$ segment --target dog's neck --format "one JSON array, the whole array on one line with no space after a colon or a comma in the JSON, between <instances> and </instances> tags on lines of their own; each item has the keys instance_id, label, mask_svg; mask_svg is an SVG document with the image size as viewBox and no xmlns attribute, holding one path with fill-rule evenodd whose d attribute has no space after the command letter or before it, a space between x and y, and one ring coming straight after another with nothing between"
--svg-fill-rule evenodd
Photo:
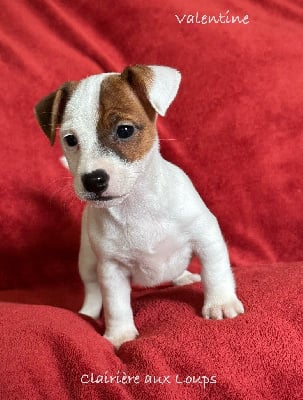
<instances>
[{"instance_id":1,"label":"dog's neck","mask_svg":"<svg viewBox=\"0 0 303 400\"><path fill-rule=\"evenodd\" d=\"M160 152L158 138L150 151L147 155L145 161L144 171L139 176L135 185L133 189L128 197L131 202L141 197L143 202L148 195L153 195L158 197L159 193L163 188L164 182L164 160Z\"/></svg>"},{"instance_id":2,"label":"dog's neck","mask_svg":"<svg viewBox=\"0 0 303 400\"><path fill-rule=\"evenodd\" d=\"M106 210L116 218L123 219L128 216L138 215L145 212L156 210L161 206L161 198L165 189L165 161L161 155L159 149L159 143L157 139L149 153L146 155L144 169L138 178L132 190L125 200L120 204L116 206L110 207Z\"/></svg>"}]
</instances>

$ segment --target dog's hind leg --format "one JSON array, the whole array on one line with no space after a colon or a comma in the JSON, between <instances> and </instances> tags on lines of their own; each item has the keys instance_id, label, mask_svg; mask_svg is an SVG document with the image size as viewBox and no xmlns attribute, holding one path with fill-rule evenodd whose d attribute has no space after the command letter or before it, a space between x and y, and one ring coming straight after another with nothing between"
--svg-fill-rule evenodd
<instances>
[{"instance_id":1,"label":"dog's hind leg","mask_svg":"<svg viewBox=\"0 0 303 400\"><path fill-rule=\"evenodd\" d=\"M201 281L201 277L200 274L195 274L185 270L181 275L172 282L174 286L181 286L190 284Z\"/></svg>"},{"instance_id":2,"label":"dog's hind leg","mask_svg":"<svg viewBox=\"0 0 303 400\"><path fill-rule=\"evenodd\" d=\"M97 273L97 260L95 255L91 247L87 233L87 221L86 210L84 210L82 220L81 241L79 257L79 268L80 276L83 282L85 294L84 301L83 305L79 312L80 313L96 319L99 317L101 311L102 305L102 299L100 287L98 280Z\"/></svg>"}]
</instances>

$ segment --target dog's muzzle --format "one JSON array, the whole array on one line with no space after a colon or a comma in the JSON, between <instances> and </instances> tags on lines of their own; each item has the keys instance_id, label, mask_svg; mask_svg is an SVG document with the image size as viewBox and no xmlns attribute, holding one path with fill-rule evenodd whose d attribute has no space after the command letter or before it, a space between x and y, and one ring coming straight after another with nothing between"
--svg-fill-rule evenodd
<instances>
[{"instance_id":1,"label":"dog's muzzle","mask_svg":"<svg viewBox=\"0 0 303 400\"><path fill-rule=\"evenodd\" d=\"M96 170L86 174L83 174L81 177L82 183L85 190L91 193L93 193L100 196L107 188L108 187L109 177L105 170L101 169Z\"/></svg>"}]
</instances>

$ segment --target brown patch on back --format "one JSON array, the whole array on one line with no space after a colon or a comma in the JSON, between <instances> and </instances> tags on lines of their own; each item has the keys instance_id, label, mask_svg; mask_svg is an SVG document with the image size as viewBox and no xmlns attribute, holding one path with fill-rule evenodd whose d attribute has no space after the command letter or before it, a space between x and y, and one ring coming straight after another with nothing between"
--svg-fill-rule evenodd
<instances>
[{"instance_id":1,"label":"brown patch on back","mask_svg":"<svg viewBox=\"0 0 303 400\"><path fill-rule=\"evenodd\" d=\"M126 68L121 75L115 75L107 77L101 84L100 97L99 119L97 127L99 141L101 145L112 150L122 159L131 162L141 159L151 148L155 140L156 134L155 120L156 113L150 104L147 96L148 86L151 82L152 77L152 73L148 67L135 66ZM120 140L113 135L119 122L130 122L137 127L137 131L133 136L126 140Z\"/></svg>"}]
</instances>

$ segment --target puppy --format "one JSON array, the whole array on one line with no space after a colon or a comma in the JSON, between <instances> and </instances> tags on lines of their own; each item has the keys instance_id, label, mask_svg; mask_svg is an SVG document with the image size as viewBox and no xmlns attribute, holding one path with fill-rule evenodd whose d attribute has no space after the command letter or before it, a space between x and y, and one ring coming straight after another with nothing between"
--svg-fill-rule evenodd
<instances>
[{"instance_id":1,"label":"puppy","mask_svg":"<svg viewBox=\"0 0 303 400\"><path fill-rule=\"evenodd\" d=\"M98 319L103 302L106 330L104 335L117 349L124 342L135 339L138 334L134 321L130 301L131 283L149 287L171 280L176 285L188 284L200 280L200 276L186 270L193 254L198 256L203 266L201 275L204 285L204 303L201 314L207 319L232 318L244 312L243 305L237 297L227 249L216 219L203 202L187 176L181 169L162 158L159 151L159 142L156 126L157 114L164 115L177 93L181 77L178 71L169 67L136 65L125 68L122 73L107 73L91 76L78 82L68 82L36 104L35 111L38 122L52 144L55 140L56 128L60 125L60 139L74 182L75 191L79 198L87 202L83 213L79 267L85 290L85 298L80 313Z\"/></svg>"}]
</instances>

